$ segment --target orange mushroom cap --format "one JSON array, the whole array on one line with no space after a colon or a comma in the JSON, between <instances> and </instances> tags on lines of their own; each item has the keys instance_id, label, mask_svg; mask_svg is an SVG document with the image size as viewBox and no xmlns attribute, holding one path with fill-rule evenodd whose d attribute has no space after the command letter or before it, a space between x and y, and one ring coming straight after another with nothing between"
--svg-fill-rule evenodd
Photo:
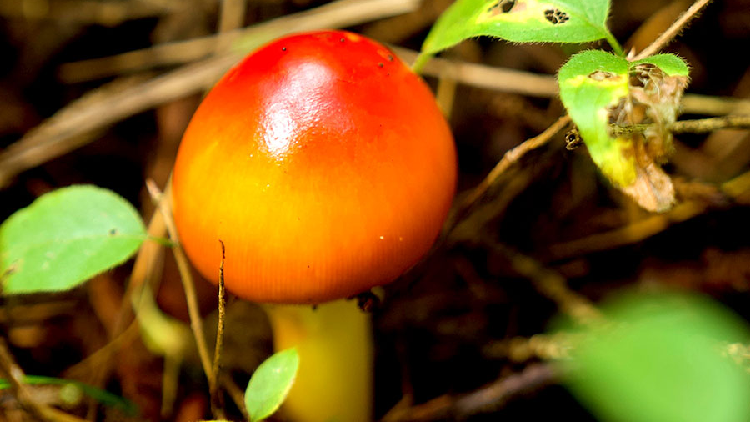
<instances>
[{"instance_id":1,"label":"orange mushroom cap","mask_svg":"<svg viewBox=\"0 0 750 422\"><path fill-rule=\"evenodd\" d=\"M224 273L226 289L241 297L262 303L317 303L348 297L394 280L423 257L437 237L454 195L457 174L455 150L451 133L427 86L386 47L359 35L338 31L324 31L290 36L276 40L249 55L221 79L201 103L183 137L173 174L174 215L182 245L192 262L206 278L217 281L221 256L220 239L226 246Z\"/></svg>"}]
</instances>

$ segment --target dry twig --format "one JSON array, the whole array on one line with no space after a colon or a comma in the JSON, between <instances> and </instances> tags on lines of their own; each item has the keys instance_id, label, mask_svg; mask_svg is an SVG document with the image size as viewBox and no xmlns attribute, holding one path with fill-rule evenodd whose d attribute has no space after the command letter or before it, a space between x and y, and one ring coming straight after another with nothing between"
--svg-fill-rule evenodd
<instances>
[{"instance_id":1,"label":"dry twig","mask_svg":"<svg viewBox=\"0 0 750 422\"><path fill-rule=\"evenodd\" d=\"M216 35L183 41L173 42L103 58L91 59L63 65L59 71L59 77L64 81L75 82L139 71L165 65L184 64L207 58L216 52L218 46L234 40L239 41L233 50L240 56L256 47L287 33L327 28L337 28L360 24L369 21L412 11L418 6L418 0L340 0L313 9L285 16L240 30L224 32Z\"/></svg>"},{"instance_id":2,"label":"dry twig","mask_svg":"<svg viewBox=\"0 0 750 422\"><path fill-rule=\"evenodd\" d=\"M42 19L100 24L110 26L114 26L126 20L162 15L174 12L183 5L179 2L171 2L167 4L154 4L154 2L141 0L117 1L67 0L41 1L35 0L0 1L0 16L25 19Z\"/></svg>"},{"instance_id":3,"label":"dry twig","mask_svg":"<svg viewBox=\"0 0 750 422\"><path fill-rule=\"evenodd\" d=\"M565 128L571 121L570 116L563 116L538 136L528 139L518 146L506 152L503 157L480 184L476 186L473 190L464 200L460 208L465 209L469 207L485 194L490 186L512 165L519 160L530 151L540 147L548 143L557 133Z\"/></svg>"},{"instance_id":4,"label":"dry twig","mask_svg":"<svg viewBox=\"0 0 750 422\"><path fill-rule=\"evenodd\" d=\"M731 115L722 117L694 120L687 120L677 121L668 128L672 133L703 133L712 132L721 129L750 129L750 115Z\"/></svg>"},{"instance_id":5,"label":"dry twig","mask_svg":"<svg viewBox=\"0 0 750 422\"><path fill-rule=\"evenodd\" d=\"M225 311L225 297L224 274L225 248L223 241L219 240L220 245L221 243L222 256L219 268L218 299L218 316L217 333L213 364L211 374L211 380L208 385L215 387L213 391L209 391L213 407L218 403L218 385L220 365L220 361L222 350L224 335Z\"/></svg>"},{"instance_id":6,"label":"dry twig","mask_svg":"<svg viewBox=\"0 0 750 422\"><path fill-rule=\"evenodd\" d=\"M92 141L94 137L90 133L104 128L127 117L151 108L210 88L221 75L242 58L242 51L231 51L188 65L169 73L134 85L116 89L106 86L92 92L67 106L0 154L0 188L6 186L18 173L41 164ZM252 36L256 42L275 38L292 30L311 29L352 25L394 13L415 2L414 0L342 0L294 15L287 16L254 28L256 32ZM215 49L215 40L210 48Z\"/></svg>"},{"instance_id":7,"label":"dry twig","mask_svg":"<svg viewBox=\"0 0 750 422\"><path fill-rule=\"evenodd\" d=\"M172 249L176 260L186 297L191 328L194 335L201 363L205 374L209 381L209 390L213 392L216 387L212 384L217 381L212 377L212 368L199 311L194 285L188 262L184 252L179 243L179 237L172 217L171 200L171 178L167 186L166 190L162 193L156 185L150 180L147 181L147 188L164 220L168 232L170 237L175 243Z\"/></svg>"},{"instance_id":8,"label":"dry twig","mask_svg":"<svg viewBox=\"0 0 750 422\"><path fill-rule=\"evenodd\" d=\"M683 14L663 33L647 47L639 53L632 59L633 61L642 59L653 55L657 53L661 50L679 34L693 19L697 17L700 12L712 1L710 0L698 0Z\"/></svg>"},{"instance_id":9,"label":"dry twig","mask_svg":"<svg viewBox=\"0 0 750 422\"><path fill-rule=\"evenodd\" d=\"M498 379L494 382L468 394L458 397L447 395L441 396L422 404L406 408L393 409L381 422L420 421L450 419L462 419L472 415L490 412L501 407L514 397L542 387L553 382L557 377L557 373L550 364L534 364L526 367L522 372Z\"/></svg>"}]
</instances>

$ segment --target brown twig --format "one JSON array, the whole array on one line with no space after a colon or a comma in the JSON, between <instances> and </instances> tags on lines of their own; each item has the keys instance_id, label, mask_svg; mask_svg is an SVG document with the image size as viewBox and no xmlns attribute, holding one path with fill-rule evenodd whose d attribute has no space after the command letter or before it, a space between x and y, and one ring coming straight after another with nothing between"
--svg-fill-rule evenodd
<instances>
[{"instance_id":1,"label":"brown twig","mask_svg":"<svg viewBox=\"0 0 750 422\"><path fill-rule=\"evenodd\" d=\"M730 115L724 117L689 120L682 120L674 123L667 127L667 130L673 133L707 133L722 129L750 129L750 115ZM642 133L654 125L651 124L621 125L613 124L609 126L613 135L617 136L632 135L638 133Z\"/></svg>"},{"instance_id":2,"label":"brown twig","mask_svg":"<svg viewBox=\"0 0 750 422\"><path fill-rule=\"evenodd\" d=\"M538 261L507 246L486 238L485 243L494 251L507 258L512 268L521 275L532 281L539 292L556 303L562 312L573 317L576 321L587 325L600 320L601 316L600 312L588 299L569 288L565 279L558 273L546 268Z\"/></svg>"},{"instance_id":3,"label":"brown twig","mask_svg":"<svg viewBox=\"0 0 750 422\"><path fill-rule=\"evenodd\" d=\"M569 358L572 347L571 337L571 333L556 333L554 334L538 334L534 335L529 338L513 338L506 340L501 340L488 343L482 349L484 354L492 359L508 359L515 363L527 362L531 359L556 360L565 359Z\"/></svg>"},{"instance_id":4,"label":"brown twig","mask_svg":"<svg viewBox=\"0 0 750 422\"><path fill-rule=\"evenodd\" d=\"M678 205L668 212L663 214L652 214L643 219L607 232L600 233L563 243L551 245L548 251L548 255L545 260L555 260L566 259L595 252L637 243L663 231L672 224L685 221L703 213L709 205L695 202L687 202Z\"/></svg>"},{"instance_id":5,"label":"brown twig","mask_svg":"<svg viewBox=\"0 0 750 422\"><path fill-rule=\"evenodd\" d=\"M0 372L5 374L10 385L10 389L12 393L17 399L22 408L33 418L41 421L48 420L46 416L46 406L35 402L32 398L23 381L24 375L22 370L15 361L4 338L0 336Z\"/></svg>"},{"instance_id":6,"label":"brown twig","mask_svg":"<svg viewBox=\"0 0 750 422\"><path fill-rule=\"evenodd\" d=\"M556 76L550 75L544 75L471 63L436 58L432 58L424 67L420 73L431 76L452 78L460 83L476 87L514 93L536 97L554 97L558 93ZM412 63L416 60L418 53L404 48L390 47L394 52L407 63Z\"/></svg>"},{"instance_id":7,"label":"brown twig","mask_svg":"<svg viewBox=\"0 0 750 422\"><path fill-rule=\"evenodd\" d=\"M95 386L101 386L109 375L112 369L112 359L116 354L141 336L139 324L133 320L133 302L131 298L141 290L143 286L151 277L155 267L154 262L160 258L162 246L155 242L144 242L139 249L133 265L133 269L126 288L118 315L109 334L109 341L106 345L65 371L75 377L82 377L84 372L93 368L94 373L91 383ZM166 234L166 228L162 216L159 212L154 212L148 224L147 232L148 238L163 238ZM92 416L96 409L95 402L91 399L89 412Z\"/></svg>"},{"instance_id":8,"label":"brown twig","mask_svg":"<svg viewBox=\"0 0 750 422\"><path fill-rule=\"evenodd\" d=\"M218 32L221 34L229 33L243 26L247 1L245 0L221 0L221 12L219 17ZM231 47L239 32L238 30L233 36L226 36L221 38L217 44L217 52L227 50Z\"/></svg>"},{"instance_id":9,"label":"brown twig","mask_svg":"<svg viewBox=\"0 0 750 422\"><path fill-rule=\"evenodd\" d=\"M520 373L500 378L494 382L466 395L456 397L448 395L441 396L422 404L402 409L395 409L384 418L383 422L421 421L444 419L462 419L469 416L493 411L501 407L516 396L542 387L553 382L557 377L557 372L550 364L534 364L528 366Z\"/></svg>"},{"instance_id":10,"label":"brown twig","mask_svg":"<svg viewBox=\"0 0 750 422\"><path fill-rule=\"evenodd\" d=\"M682 112L686 113L712 115L725 115L734 113L743 114L750 114L750 101L735 98L721 97L713 97L695 94L686 94L683 99L681 106Z\"/></svg>"},{"instance_id":11,"label":"brown twig","mask_svg":"<svg viewBox=\"0 0 750 422\"><path fill-rule=\"evenodd\" d=\"M341 0L315 8L285 16L243 29L200 38L157 45L152 47L97 59L90 59L61 66L58 77L67 82L81 82L87 80L143 70L166 65L183 64L206 58L217 51L217 46L225 44L229 41L237 40L239 45L235 45L235 53L240 57L257 46L288 33L327 28L335 28L351 26L378 19L412 11L418 6L418 0Z\"/></svg>"},{"instance_id":12,"label":"brown twig","mask_svg":"<svg viewBox=\"0 0 750 422\"><path fill-rule=\"evenodd\" d=\"M687 120L677 121L668 128L672 133L701 133L712 132L721 129L750 129L750 115L731 115L722 117L693 120Z\"/></svg>"},{"instance_id":13,"label":"brown twig","mask_svg":"<svg viewBox=\"0 0 750 422\"><path fill-rule=\"evenodd\" d=\"M245 50L233 50L186 66L161 76L120 89L114 89L109 85L96 90L62 109L0 154L0 188L6 186L15 175L91 142L96 138L90 132L102 129L129 116L151 108L210 88L221 75L242 58ZM414 0L342 0L295 15L292 15L255 27L250 36L255 43L272 39L293 30L314 29L352 25L385 16L413 6ZM216 47L215 39L211 45L212 53Z\"/></svg>"},{"instance_id":14,"label":"brown twig","mask_svg":"<svg viewBox=\"0 0 750 422\"><path fill-rule=\"evenodd\" d=\"M537 136L529 139L525 141L518 146L506 152L502 158L494 168L489 173L481 183L477 185L469 195L464 199L460 208L464 210L468 208L484 195L489 188L508 168L519 160L527 153L548 143L556 133L562 130L569 124L571 120L569 116L561 117L547 129Z\"/></svg>"},{"instance_id":15,"label":"brown twig","mask_svg":"<svg viewBox=\"0 0 750 422\"><path fill-rule=\"evenodd\" d=\"M113 26L127 20L162 15L176 11L180 4L175 2L168 5L138 0L106 2L87 0L58 0L41 2L33 0L19 0L15 1L0 2L0 15L12 18L33 19L46 19L90 23L96 23L109 26Z\"/></svg>"},{"instance_id":16,"label":"brown twig","mask_svg":"<svg viewBox=\"0 0 750 422\"><path fill-rule=\"evenodd\" d=\"M657 53L665 47L670 42L705 8L712 0L698 0L684 13L663 33L646 48L632 58L633 61L642 59L653 55Z\"/></svg>"},{"instance_id":17,"label":"brown twig","mask_svg":"<svg viewBox=\"0 0 750 422\"><path fill-rule=\"evenodd\" d=\"M217 381L210 375L212 374L211 365L200 315L194 285L187 258L179 242L179 237L172 216L171 202L169 198L171 197L171 178L167 186L166 190L162 193L152 180L147 180L146 184L149 192L162 215L168 232L170 237L175 243L172 249L176 260L186 297L191 328L194 335L201 363L205 374L209 382L209 390L213 392L216 387L210 383ZM166 200L159 200L163 197Z\"/></svg>"},{"instance_id":18,"label":"brown twig","mask_svg":"<svg viewBox=\"0 0 750 422\"><path fill-rule=\"evenodd\" d=\"M41 421L64 422L84 422L84 420L38 402L33 399L24 382L24 374L22 370L15 361L4 338L0 336L0 374L5 374L6 378L10 385L10 391L16 398L24 411L34 420Z\"/></svg>"},{"instance_id":19,"label":"brown twig","mask_svg":"<svg viewBox=\"0 0 750 422\"><path fill-rule=\"evenodd\" d=\"M599 251L611 249L637 243L662 232L671 225L688 220L705 212L712 206L708 203L695 201L689 201L678 205L668 212L661 214L652 214L645 218L607 232L600 233L563 243L550 246L548 256L544 259L548 261L567 259ZM720 185L720 192L728 198L739 203L747 204L750 200L747 196L750 191L750 172L746 172Z\"/></svg>"},{"instance_id":20,"label":"brown twig","mask_svg":"<svg viewBox=\"0 0 750 422\"><path fill-rule=\"evenodd\" d=\"M220 359L222 350L224 334L225 314L225 297L224 274L225 246L223 241L219 240L222 252L222 256L219 268L218 299L218 313L217 334L211 375L212 381L208 384L214 387L214 391L210 391L210 395L212 402L212 406L218 402L218 384L220 365Z\"/></svg>"},{"instance_id":21,"label":"brown twig","mask_svg":"<svg viewBox=\"0 0 750 422\"><path fill-rule=\"evenodd\" d=\"M219 376L221 384L237 407L243 415L243 420L250 420L250 417L247 411L244 401L244 394L243 390L239 388L229 374L223 374Z\"/></svg>"}]
</instances>

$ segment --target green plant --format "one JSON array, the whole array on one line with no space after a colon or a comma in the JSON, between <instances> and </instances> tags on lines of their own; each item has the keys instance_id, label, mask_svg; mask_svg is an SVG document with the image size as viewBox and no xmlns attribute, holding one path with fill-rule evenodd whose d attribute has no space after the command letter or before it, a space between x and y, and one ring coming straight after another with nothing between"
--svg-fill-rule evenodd
<instances>
[{"instance_id":1,"label":"green plant","mask_svg":"<svg viewBox=\"0 0 750 422\"><path fill-rule=\"evenodd\" d=\"M432 55L465 39L482 35L496 37L513 42L581 43L605 39L615 54L597 50L587 50L573 55L559 71L558 78L560 96L594 162L613 185L631 197L644 209L660 212L668 210L675 202L674 188L671 180L659 167L668 160L673 150L670 128L676 119L682 94L688 83L688 67L682 59L670 54L653 55L653 50L641 56L627 56L607 26L610 2L606 0L554 0L543 2L527 0L458 0L440 17L423 44L422 52L414 67L420 69Z\"/></svg>"},{"instance_id":2,"label":"green plant","mask_svg":"<svg viewBox=\"0 0 750 422\"><path fill-rule=\"evenodd\" d=\"M132 256L148 237L143 222L134 207L118 195L108 190L89 185L75 185L43 195L26 208L19 210L0 225L0 290L4 296L34 293L53 293L73 289L95 276L120 264ZM277 409L286 396L296 376L298 361L296 350L290 349L272 356L260 366L248 385L246 393L246 403L253 422L266 418ZM22 375L18 382L30 385L59 385L61 401L80 401L78 396L85 394L105 405L116 407L130 414L138 413L135 405L129 401L97 388L79 382L43 376ZM144 336L149 343L158 343L158 349L164 354L175 348L165 346L165 342L172 341L184 342L185 338L175 331L176 325L158 311L151 297L147 296L146 305L134 299L134 305L140 309L139 317L144 325ZM0 378L0 390L12 387L11 382ZM165 327L165 322L174 325Z\"/></svg>"},{"instance_id":3,"label":"green plant","mask_svg":"<svg viewBox=\"0 0 750 422\"><path fill-rule=\"evenodd\" d=\"M626 54L608 28L609 0L553 0L541 2L529 0L458 0L439 19L425 41L414 68L422 68L432 55L469 37L492 36L515 42L577 43L605 39L613 52L591 49L574 54L559 70L557 77L560 97L596 165L612 184L649 211L664 212L676 202L671 178L659 167L673 154L672 133L688 78L689 68L683 60L673 54L655 54L707 1L699 1L654 44L639 54ZM594 312L586 325L557 324L565 335L571 335L569 353L559 363L564 382L598 417L608 421L741 421L749 417L744 398L750 390L750 378L719 351L729 343L747 341L747 328L739 318L708 300L692 296L662 294L649 296L623 295L617 302L603 305L603 313Z\"/></svg>"}]
</instances>

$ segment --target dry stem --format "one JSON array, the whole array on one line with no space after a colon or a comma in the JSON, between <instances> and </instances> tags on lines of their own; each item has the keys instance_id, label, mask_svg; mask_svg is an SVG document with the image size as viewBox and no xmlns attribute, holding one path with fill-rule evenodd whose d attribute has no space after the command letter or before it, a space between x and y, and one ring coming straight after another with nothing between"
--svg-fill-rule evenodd
<instances>
[{"instance_id":1,"label":"dry stem","mask_svg":"<svg viewBox=\"0 0 750 422\"><path fill-rule=\"evenodd\" d=\"M384 417L382 422L420 421L451 419L461 420L472 415L488 412L498 408L515 396L531 391L553 382L557 375L552 366L548 364L533 364L526 367L522 372L501 378L471 393L458 397L445 395L416 406L405 408L395 408Z\"/></svg>"},{"instance_id":2,"label":"dry stem","mask_svg":"<svg viewBox=\"0 0 750 422\"><path fill-rule=\"evenodd\" d=\"M214 390L210 391L210 395L212 404L218 403L218 386L220 363L220 359L222 351L224 333L225 315L225 297L224 274L225 246L222 240L219 240L222 252L222 256L219 268L218 299L218 314L217 335L211 376L212 380L208 384L214 387Z\"/></svg>"},{"instance_id":3,"label":"dry stem","mask_svg":"<svg viewBox=\"0 0 750 422\"><path fill-rule=\"evenodd\" d=\"M632 59L633 61L642 59L653 55L657 53L661 50L679 34L686 26L692 20L712 1L710 0L698 0L684 13L663 33L647 47L639 53Z\"/></svg>"},{"instance_id":4,"label":"dry stem","mask_svg":"<svg viewBox=\"0 0 750 422\"><path fill-rule=\"evenodd\" d=\"M518 146L506 152L502 159L498 163L489 173L483 181L478 185L474 189L464 200L461 208L468 208L480 198L481 198L491 185L512 165L523 157L528 152L544 145L550 141L554 135L565 128L571 121L570 117L566 115L560 118L547 129L537 136L527 140Z\"/></svg>"},{"instance_id":5,"label":"dry stem","mask_svg":"<svg viewBox=\"0 0 750 422\"><path fill-rule=\"evenodd\" d=\"M216 381L212 378L211 361L209 356L198 306L196 294L192 277L187 259L183 250L179 242L179 237L172 217L171 202L171 177L166 189L163 194L152 180L148 180L146 183L149 192L162 215L170 237L175 243L172 249L175 257L186 297L191 328L193 332L204 372L209 381L209 390L213 392L216 387L212 384ZM161 200L163 195L164 200Z\"/></svg>"}]
</instances>

